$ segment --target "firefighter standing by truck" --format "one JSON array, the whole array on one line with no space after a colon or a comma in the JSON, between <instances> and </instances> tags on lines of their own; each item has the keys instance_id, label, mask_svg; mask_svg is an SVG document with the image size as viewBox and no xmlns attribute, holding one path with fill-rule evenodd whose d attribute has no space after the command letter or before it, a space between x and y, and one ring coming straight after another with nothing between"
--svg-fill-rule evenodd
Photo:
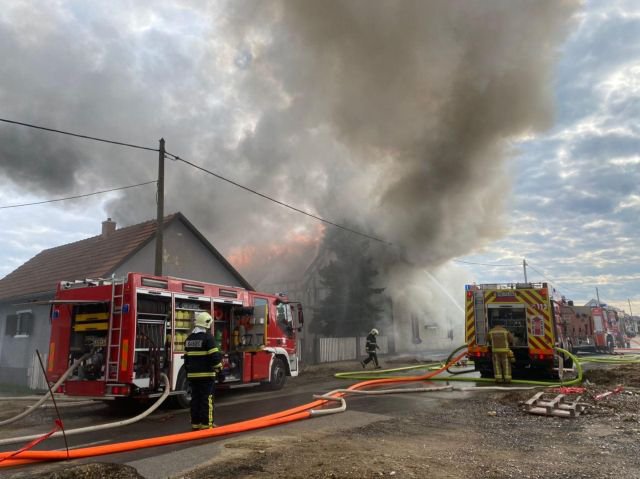
<instances>
[{"instance_id":1,"label":"firefighter standing by truck","mask_svg":"<svg viewBox=\"0 0 640 479\"><path fill-rule=\"evenodd\" d=\"M221 360L222 358L210 329L213 320L210 314L206 312L200 312L196 316L194 329L185 341L185 367L187 374L187 378L191 386L191 424L193 430L197 430L213 428L214 395L216 372L222 368Z\"/></svg>"},{"instance_id":2,"label":"firefighter standing by truck","mask_svg":"<svg viewBox=\"0 0 640 479\"><path fill-rule=\"evenodd\" d=\"M492 328L488 333L489 342L491 346L492 359L495 381L497 382L510 383L512 378L511 366L511 362L516 360L510 347L514 342L514 337L504 326L503 321L497 320Z\"/></svg>"}]
</instances>

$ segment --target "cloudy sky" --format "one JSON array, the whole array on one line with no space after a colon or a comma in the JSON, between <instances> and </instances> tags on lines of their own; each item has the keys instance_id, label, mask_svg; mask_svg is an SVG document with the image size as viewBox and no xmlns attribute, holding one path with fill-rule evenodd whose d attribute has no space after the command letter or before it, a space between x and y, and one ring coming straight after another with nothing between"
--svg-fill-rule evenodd
<instances>
[{"instance_id":1,"label":"cloudy sky","mask_svg":"<svg viewBox=\"0 0 640 479\"><path fill-rule=\"evenodd\" d=\"M407 281L430 281L422 272L434 273L451 296L462 299L462 283L522 281L522 258L529 262L528 280L549 280L576 302L589 301L598 286L602 300L640 313L638 223L640 204L640 6L637 2L517 1L291 2L286 0L225 2L161 1L150 7L135 1L75 1L43 2L9 0L0 13L0 118L152 147L164 136L171 152L282 201L392 243L387 259L403 265L389 270L389 278L404 277L395 289L407 291ZM165 210L182 212L253 281L264 281L275 264L286 266L280 275L300 276L327 226L258 198L177 162L167 161ZM145 182L156 177L157 153L103 144L0 123L0 206L34 202ZM96 235L107 215L123 226L155 218L155 186L150 185L83 199L0 210L0 278L43 249Z\"/></svg>"},{"instance_id":2,"label":"cloudy sky","mask_svg":"<svg viewBox=\"0 0 640 479\"><path fill-rule=\"evenodd\" d=\"M524 273L521 265L523 257L532 265L527 272L530 280L551 280L568 297L583 301L595 297L598 288L601 301L615 304L629 312L628 298L635 315L640 312L640 143L640 4L636 2L596 2L586 2L577 14L577 23L562 47L562 55L554 71L555 118L553 127L544 133L514 144L516 152L510 167L514 195L507 208L508 230L503 238L460 260L496 264L521 264L515 267L494 267L489 270L490 277L497 281L507 278L522 280ZM485 282L487 267L468 265L477 279Z\"/></svg>"}]
</instances>

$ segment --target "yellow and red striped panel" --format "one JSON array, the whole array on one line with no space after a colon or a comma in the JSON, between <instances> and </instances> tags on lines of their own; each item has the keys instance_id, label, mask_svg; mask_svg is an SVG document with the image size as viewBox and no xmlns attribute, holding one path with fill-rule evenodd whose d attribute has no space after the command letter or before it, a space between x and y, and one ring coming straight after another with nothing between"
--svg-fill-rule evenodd
<instances>
[{"instance_id":1,"label":"yellow and red striped panel","mask_svg":"<svg viewBox=\"0 0 640 479\"><path fill-rule=\"evenodd\" d=\"M526 304L528 345L531 352L539 352L553 350L554 344L554 334L552 320L552 315L548 294L542 294L542 290L531 289L529 290L519 290L520 297ZM535 318L542 319L543 328L542 335L535 335L533 329Z\"/></svg>"},{"instance_id":2,"label":"yellow and red striped panel","mask_svg":"<svg viewBox=\"0 0 640 479\"><path fill-rule=\"evenodd\" d=\"M467 296L465 306L466 313L465 316L466 325L465 329L466 333L466 342L468 347L472 347L476 345L476 337L474 307L473 295L472 297Z\"/></svg>"}]
</instances>

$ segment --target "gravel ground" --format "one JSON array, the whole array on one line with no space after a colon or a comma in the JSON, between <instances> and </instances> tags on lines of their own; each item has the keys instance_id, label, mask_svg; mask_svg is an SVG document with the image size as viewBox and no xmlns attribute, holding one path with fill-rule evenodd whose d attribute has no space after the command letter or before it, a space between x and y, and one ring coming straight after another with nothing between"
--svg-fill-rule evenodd
<instances>
[{"instance_id":1,"label":"gravel ground","mask_svg":"<svg viewBox=\"0 0 640 479\"><path fill-rule=\"evenodd\" d=\"M318 432L287 436L286 427L257 436L242 436L225 442L224 451L212 461L182 476L184 479L225 478L241 479L272 477L284 479L408 477L437 479L446 478L516 478L521 479L564 478L569 479L640 478L640 457L637 444L640 437L640 368L636 364L594 369L586 373L582 401L589 406L580 417L569 419L532 415L524 411L523 402L533 395L533 391L473 394L470 398L456 401L443 399L436 413L399 412L393 420L379 422L335 435ZM103 463L75 467L30 477L63 479L80 477L87 479L140 477L130 467ZM600 400L594 399L598 394L612 390L620 384L624 390ZM311 381L327 371L315 370L304 374Z\"/></svg>"}]
</instances>

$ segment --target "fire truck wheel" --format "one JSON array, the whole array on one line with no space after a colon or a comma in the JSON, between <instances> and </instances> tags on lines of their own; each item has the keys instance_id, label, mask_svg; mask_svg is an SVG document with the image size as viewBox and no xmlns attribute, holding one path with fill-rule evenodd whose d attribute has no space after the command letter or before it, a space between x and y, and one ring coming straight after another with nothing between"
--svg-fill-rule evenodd
<instances>
[{"instance_id":1,"label":"fire truck wheel","mask_svg":"<svg viewBox=\"0 0 640 479\"><path fill-rule=\"evenodd\" d=\"M186 376L186 372L183 367L179 372L176 384L176 391L182 390L186 392L186 394L181 394L174 397L176 403L178 407L183 408L190 408L191 400L191 388Z\"/></svg>"},{"instance_id":2,"label":"fire truck wheel","mask_svg":"<svg viewBox=\"0 0 640 479\"><path fill-rule=\"evenodd\" d=\"M286 381L286 369L283 361L279 358L274 358L271 369L271 380L267 385L268 389L273 390L277 390L281 389L284 385Z\"/></svg>"}]
</instances>

